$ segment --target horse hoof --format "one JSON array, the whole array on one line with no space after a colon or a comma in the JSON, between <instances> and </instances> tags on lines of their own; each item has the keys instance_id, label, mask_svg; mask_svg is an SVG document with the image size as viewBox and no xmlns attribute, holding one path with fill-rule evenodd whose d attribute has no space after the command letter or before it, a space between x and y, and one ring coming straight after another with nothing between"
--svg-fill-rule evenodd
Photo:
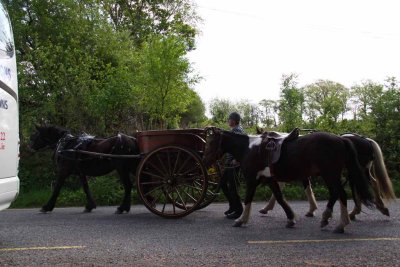
<instances>
[{"instance_id":1,"label":"horse hoof","mask_svg":"<svg viewBox=\"0 0 400 267\"><path fill-rule=\"evenodd\" d=\"M332 232L342 234L344 233L344 228L340 227L338 227Z\"/></svg>"},{"instance_id":2,"label":"horse hoof","mask_svg":"<svg viewBox=\"0 0 400 267\"><path fill-rule=\"evenodd\" d=\"M41 208L40 211L42 213L49 213L53 210L51 209L45 208Z\"/></svg>"},{"instance_id":3,"label":"horse hoof","mask_svg":"<svg viewBox=\"0 0 400 267\"><path fill-rule=\"evenodd\" d=\"M286 225L286 228L294 228L295 224L295 222L293 221L288 221Z\"/></svg>"},{"instance_id":4,"label":"horse hoof","mask_svg":"<svg viewBox=\"0 0 400 267\"><path fill-rule=\"evenodd\" d=\"M305 216L308 217L314 217L314 213L312 212L307 212Z\"/></svg>"},{"instance_id":5,"label":"horse hoof","mask_svg":"<svg viewBox=\"0 0 400 267\"><path fill-rule=\"evenodd\" d=\"M123 214L123 210L121 210L117 209L115 212L115 214Z\"/></svg>"},{"instance_id":6,"label":"horse hoof","mask_svg":"<svg viewBox=\"0 0 400 267\"><path fill-rule=\"evenodd\" d=\"M320 227L323 228L329 224L329 222L327 221L321 221Z\"/></svg>"},{"instance_id":7,"label":"horse hoof","mask_svg":"<svg viewBox=\"0 0 400 267\"><path fill-rule=\"evenodd\" d=\"M356 218L355 214L349 214L349 216L350 220L355 221L356 219Z\"/></svg>"},{"instance_id":8,"label":"horse hoof","mask_svg":"<svg viewBox=\"0 0 400 267\"><path fill-rule=\"evenodd\" d=\"M92 209L85 208L83 212L86 213L91 213Z\"/></svg>"},{"instance_id":9,"label":"horse hoof","mask_svg":"<svg viewBox=\"0 0 400 267\"><path fill-rule=\"evenodd\" d=\"M383 209L379 209L382 214L387 216L390 217L390 214L388 208L381 208Z\"/></svg>"},{"instance_id":10,"label":"horse hoof","mask_svg":"<svg viewBox=\"0 0 400 267\"><path fill-rule=\"evenodd\" d=\"M264 209L259 210L259 213L264 214L264 215L268 213L268 210Z\"/></svg>"},{"instance_id":11,"label":"horse hoof","mask_svg":"<svg viewBox=\"0 0 400 267\"><path fill-rule=\"evenodd\" d=\"M243 223L242 221L238 221L234 223L233 226L234 227L240 227L244 224Z\"/></svg>"}]
</instances>

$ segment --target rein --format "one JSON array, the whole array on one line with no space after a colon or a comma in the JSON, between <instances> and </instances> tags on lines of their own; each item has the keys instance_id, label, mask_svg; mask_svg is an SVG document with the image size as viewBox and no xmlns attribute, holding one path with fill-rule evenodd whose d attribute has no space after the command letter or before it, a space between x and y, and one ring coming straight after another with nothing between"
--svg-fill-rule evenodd
<instances>
[{"instance_id":1,"label":"rein","mask_svg":"<svg viewBox=\"0 0 400 267\"><path fill-rule=\"evenodd\" d=\"M58 153L69 152L73 153L84 154L98 157L103 158L101 157L114 158L140 158L143 156L141 155L115 155L111 154L94 152L81 150L68 149L66 150L61 150L56 152ZM64 157L63 155L62 157Z\"/></svg>"}]
</instances>

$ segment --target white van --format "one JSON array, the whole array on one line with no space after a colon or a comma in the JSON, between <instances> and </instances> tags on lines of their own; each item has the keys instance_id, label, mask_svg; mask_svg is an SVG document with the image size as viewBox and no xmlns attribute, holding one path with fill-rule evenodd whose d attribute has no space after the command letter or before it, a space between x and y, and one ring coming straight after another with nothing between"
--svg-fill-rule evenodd
<instances>
[{"instance_id":1,"label":"white van","mask_svg":"<svg viewBox=\"0 0 400 267\"><path fill-rule=\"evenodd\" d=\"M10 20L7 12L1 0L0 2L0 210L7 209L18 194L19 190L18 166L19 160L19 126L18 103L18 89L17 80L16 57L12 30Z\"/></svg>"}]
</instances>

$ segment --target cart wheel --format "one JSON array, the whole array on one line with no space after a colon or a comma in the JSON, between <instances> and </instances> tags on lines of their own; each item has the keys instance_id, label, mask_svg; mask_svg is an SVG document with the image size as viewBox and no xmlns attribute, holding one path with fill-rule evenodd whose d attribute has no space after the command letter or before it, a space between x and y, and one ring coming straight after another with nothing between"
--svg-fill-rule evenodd
<instances>
[{"instance_id":1,"label":"cart wheel","mask_svg":"<svg viewBox=\"0 0 400 267\"><path fill-rule=\"evenodd\" d=\"M141 162L138 168L137 175L137 190L145 206L152 212L160 216L168 218L177 218L186 216L195 210L202 202L206 194L207 188L207 172L202 163L201 158L191 151L182 147L170 146L159 148L149 153Z\"/></svg>"},{"instance_id":2,"label":"cart wheel","mask_svg":"<svg viewBox=\"0 0 400 267\"><path fill-rule=\"evenodd\" d=\"M212 203L217 197L219 195L220 187L220 179L222 174L220 166L217 162L215 165L208 169L208 183L206 195L204 199L201 203L196 209L197 210L202 209L206 207Z\"/></svg>"}]
</instances>

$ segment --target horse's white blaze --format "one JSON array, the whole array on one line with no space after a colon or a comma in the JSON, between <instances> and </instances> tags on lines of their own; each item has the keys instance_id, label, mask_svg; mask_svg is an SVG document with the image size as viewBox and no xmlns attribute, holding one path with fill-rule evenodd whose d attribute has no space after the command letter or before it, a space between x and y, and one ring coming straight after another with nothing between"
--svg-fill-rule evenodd
<instances>
[{"instance_id":1,"label":"horse's white blaze","mask_svg":"<svg viewBox=\"0 0 400 267\"><path fill-rule=\"evenodd\" d=\"M250 150L253 146L257 146L261 145L262 140L261 136L249 136L249 148Z\"/></svg>"},{"instance_id":2,"label":"horse's white blaze","mask_svg":"<svg viewBox=\"0 0 400 267\"><path fill-rule=\"evenodd\" d=\"M235 221L237 222L243 222L241 223L246 224L249 220L251 208L251 203L248 203L247 205L246 203L243 213L240 218Z\"/></svg>"},{"instance_id":3,"label":"horse's white blaze","mask_svg":"<svg viewBox=\"0 0 400 267\"><path fill-rule=\"evenodd\" d=\"M258 180L261 176L270 177L272 176L270 170L269 166L268 168L267 166L264 170L260 170L257 174L256 179Z\"/></svg>"}]
</instances>

